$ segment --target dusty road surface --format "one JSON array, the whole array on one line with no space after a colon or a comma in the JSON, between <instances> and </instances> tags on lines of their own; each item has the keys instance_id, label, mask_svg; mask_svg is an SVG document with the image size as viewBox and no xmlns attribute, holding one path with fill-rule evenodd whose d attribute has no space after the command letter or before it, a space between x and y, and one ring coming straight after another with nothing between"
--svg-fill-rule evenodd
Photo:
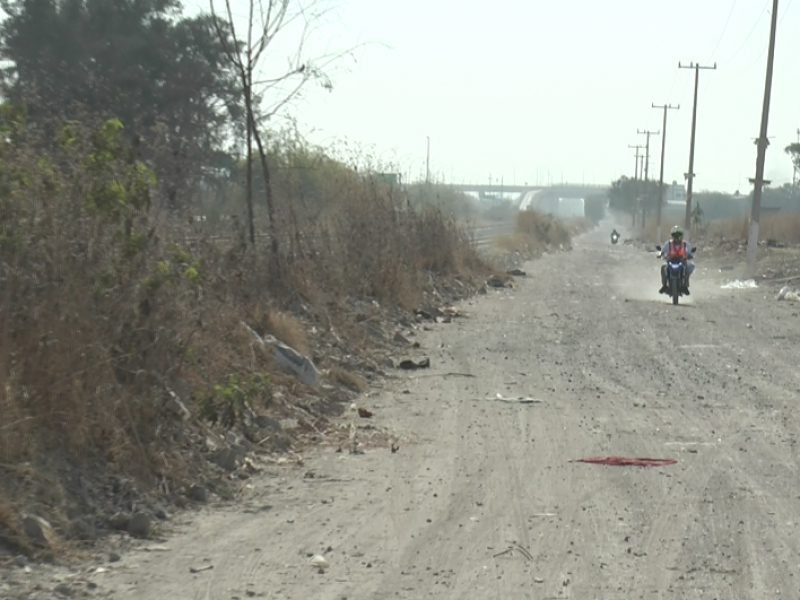
<instances>
[{"instance_id":1,"label":"dusty road surface","mask_svg":"<svg viewBox=\"0 0 800 600\"><path fill-rule=\"evenodd\" d=\"M359 600L439 598L466 599L752 599L800 597L800 489L797 441L800 418L797 405L800 305L775 302L771 291L719 289L722 275L699 257L690 300L677 308L658 295L658 260L639 249L608 244L605 231L580 237L571 253L548 256L526 266L528 273L513 290L499 290L463 307L469 317L437 326L419 338L432 361L431 369L405 374L360 404L376 412L372 424L391 428L402 440L396 454L382 445L357 456L326 447L306 457L304 466L277 466L252 483L242 506L199 511L158 549L132 551L94 578L99 590L117 599L228 600L238 598ZM611 466L569 461L603 455L676 459L676 464L660 467ZM311 554L323 553L330 566L321 572L309 564Z\"/></svg>"}]
</instances>

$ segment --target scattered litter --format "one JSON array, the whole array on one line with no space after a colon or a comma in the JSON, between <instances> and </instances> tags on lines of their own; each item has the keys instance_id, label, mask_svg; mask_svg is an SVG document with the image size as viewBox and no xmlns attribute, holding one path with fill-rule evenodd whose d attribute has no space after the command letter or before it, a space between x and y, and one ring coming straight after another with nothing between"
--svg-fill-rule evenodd
<instances>
[{"instance_id":1,"label":"scattered litter","mask_svg":"<svg viewBox=\"0 0 800 600\"><path fill-rule=\"evenodd\" d=\"M756 280L752 279L743 281L737 280L731 281L722 285L721 288L724 289L750 289L757 288Z\"/></svg>"},{"instance_id":2,"label":"scattered litter","mask_svg":"<svg viewBox=\"0 0 800 600\"><path fill-rule=\"evenodd\" d=\"M161 545L157 545L155 546L142 546L135 549L137 550L147 552L165 552L170 551L169 547Z\"/></svg>"},{"instance_id":3,"label":"scattered litter","mask_svg":"<svg viewBox=\"0 0 800 600\"><path fill-rule=\"evenodd\" d=\"M191 573L199 573L205 571L211 570L214 568L213 565L205 565L207 566L199 567L190 567L190 569L189 569Z\"/></svg>"},{"instance_id":4,"label":"scattered litter","mask_svg":"<svg viewBox=\"0 0 800 600\"><path fill-rule=\"evenodd\" d=\"M277 364L286 369L293 372L299 381L311 387L316 387L320 377L320 373L311 359L295 350L282 342L273 336L269 335L262 337L245 323L241 323L253 336L262 348L266 349L270 344L272 347L272 358Z\"/></svg>"},{"instance_id":5,"label":"scattered litter","mask_svg":"<svg viewBox=\"0 0 800 600\"><path fill-rule=\"evenodd\" d=\"M370 418L374 416L374 413L366 409L360 407L357 409L359 417L364 418Z\"/></svg>"},{"instance_id":6,"label":"scattered litter","mask_svg":"<svg viewBox=\"0 0 800 600\"><path fill-rule=\"evenodd\" d=\"M776 299L779 301L785 300L794 301L800 301L800 293L796 290L788 286L784 286L780 291Z\"/></svg>"},{"instance_id":7,"label":"scattered litter","mask_svg":"<svg viewBox=\"0 0 800 600\"><path fill-rule=\"evenodd\" d=\"M606 457L589 457L568 462L579 462L595 464L602 464L614 466L664 466L676 464L678 460L672 459L636 458L623 457L617 456L610 456Z\"/></svg>"},{"instance_id":8,"label":"scattered litter","mask_svg":"<svg viewBox=\"0 0 800 600\"><path fill-rule=\"evenodd\" d=\"M486 285L495 288L499 288L512 287L511 283L505 281L499 277L495 275L493 275L486 280Z\"/></svg>"},{"instance_id":9,"label":"scattered litter","mask_svg":"<svg viewBox=\"0 0 800 600\"><path fill-rule=\"evenodd\" d=\"M450 372L445 373L434 373L423 375L418 376L421 377L444 377L455 376L473 378L477 377L473 374L468 373Z\"/></svg>"},{"instance_id":10,"label":"scattered litter","mask_svg":"<svg viewBox=\"0 0 800 600\"><path fill-rule=\"evenodd\" d=\"M525 397L521 396L517 397L504 397L498 392L494 398L488 398L490 399L494 399L505 402L526 404L543 403L543 400L530 397Z\"/></svg>"},{"instance_id":11,"label":"scattered litter","mask_svg":"<svg viewBox=\"0 0 800 600\"><path fill-rule=\"evenodd\" d=\"M325 569L330 566L329 562L321 555L318 554L313 556L311 560L311 565L320 569Z\"/></svg>"},{"instance_id":12,"label":"scattered litter","mask_svg":"<svg viewBox=\"0 0 800 600\"><path fill-rule=\"evenodd\" d=\"M505 550L493 555L493 559L506 554L510 554L516 551L523 555L528 561L532 561L533 558L530 552L525 548L515 542Z\"/></svg>"},{"instance_id":13,"label":"scattered litter","mask_svg":"<svg viewBox=\"0 0 800 600\"><path fill-rule=\"evenodd\" d=\"M402 361L398 364L398 368L405 370L413 370L425 368L430 368L430 359L427 357L419 361L414 361L410 359L406 359Z\"/></svg>"}]
</instances>

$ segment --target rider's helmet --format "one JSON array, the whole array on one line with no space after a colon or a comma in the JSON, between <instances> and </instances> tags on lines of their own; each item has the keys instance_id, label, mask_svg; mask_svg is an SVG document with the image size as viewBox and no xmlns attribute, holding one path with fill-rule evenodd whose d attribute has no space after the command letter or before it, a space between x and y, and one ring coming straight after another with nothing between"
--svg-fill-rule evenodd
<instances>
[{"instance_id":1,"label":"rider's helmet","mask_svg":"<svg viewBox=\"0 0 800 600\"><path fill-rule=\"evenodd\" d=\"M683 229L678 225L676 225L672 227L671 232L671 237L676 241L680 241L683 237Z\"/></svg>"}]
</instances>

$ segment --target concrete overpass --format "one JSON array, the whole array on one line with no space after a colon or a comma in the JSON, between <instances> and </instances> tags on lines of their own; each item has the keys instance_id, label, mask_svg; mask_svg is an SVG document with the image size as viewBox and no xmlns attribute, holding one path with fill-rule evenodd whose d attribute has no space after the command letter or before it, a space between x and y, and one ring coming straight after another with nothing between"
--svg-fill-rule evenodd
<instances>
[{"instance_id":1,"label":"concrete overpass","mask_svg":"<svg viewBox=\"0 0 800 600\"><path fill-rule=\"evenodd\" d=\"M495 195L503 193L519 193L521 200L528 192L542 191L546 190L556 194L561 193L562 195L566 193L584 195L588 193L602 191L608 189L609 185L582 184L562 183L561 184L541 185L500 185L478 184L452 184L451 187L456 190L463 192L470 192L477 193L481 199L491 194Z\"/></svg>"}]
</instances>

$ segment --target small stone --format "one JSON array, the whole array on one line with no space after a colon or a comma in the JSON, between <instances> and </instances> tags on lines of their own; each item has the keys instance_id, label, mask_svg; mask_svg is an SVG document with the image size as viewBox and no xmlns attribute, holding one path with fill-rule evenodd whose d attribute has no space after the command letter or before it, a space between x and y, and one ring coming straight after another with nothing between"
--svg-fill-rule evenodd
<instances>
[{"instance_id":1,"label":"small stone","mask_svg":"<svg viewBox=\"0 0 800 600\"><path fill-rule=\"evenodd\" d=\"M160 520L167 520L169 517L167 512L164 506L159 503L155 503L152 508L153 515Z\"/></svg>"},{"instance_id":2,"label":"small stone","mask_svg":"<svg viewBox=\"0 0 800 600\"><path fill-rule=\"evenodd\" d=\"M312 557L311 562L311 566L317 567L321 569L325 569L330 566L329 562L321 555L317 554Z\"/></svg>"},{"instance_id":3,"label":"small stone","mask_svg":"<svg viewBox=\"0 0 800 600\"><path fill-rule=\"evenodd\" d=\"M225 470L230 472L236 470L237 466L237 460L238 458L236 452L230 448L223 448L216 453L214 461L219 466Z\"/></svg>"},{"instance_id":4,"label":"small stone","mask_svg":"<svg viewBox=\"0 0 800 600\"><path fill-rule=\"evenodd\" d=\"M122 512L118 512L111 516L108 522L113 529L122 531L124 530L128 530L131 518L128 514Z\"/></svg>"},{"instance_id":5,"label":"small stone","mask_svg":"<svg viewBox=\"0 0 800 600\"><path fill-rule=\"evenodd\" d=\"M208 503L208 490L204 486L196 485L192 485L189 491L189 498L197 502L204 503Z\"/></svg>"},{"instance_id":6,"label":"small stone","mask_svg":"<svg viewBox=\"0 0 800 600\"><path fill-rule=\"evenodd\" d=\"M149 536L151 524L151 517L149 513L143 512L137 512L131 517L128 529L129 533L134 537L145 538Z\"/></svg>"},{"instance_id":7,"label":"small stone","mask_svg":"<svg viewBox=\"0 0 800 600\"><path fill-rule=\"evenodd\" d=\"M67 597L72 597L74 594L74 590L70 586L65 583L60 583L54 588L54 592L62 596Z\"/></svg>"},{"instance_id":8,"label":"small stone","mask_svg":"<svg viewBox=\"0 0 800 600\"><path fill-rule=\"evenodd\" d=\"M108 561L111 563L119 562L121 559L121 555L115 552L111 552L108 557Z\"/></svg>"}]
</instances>

